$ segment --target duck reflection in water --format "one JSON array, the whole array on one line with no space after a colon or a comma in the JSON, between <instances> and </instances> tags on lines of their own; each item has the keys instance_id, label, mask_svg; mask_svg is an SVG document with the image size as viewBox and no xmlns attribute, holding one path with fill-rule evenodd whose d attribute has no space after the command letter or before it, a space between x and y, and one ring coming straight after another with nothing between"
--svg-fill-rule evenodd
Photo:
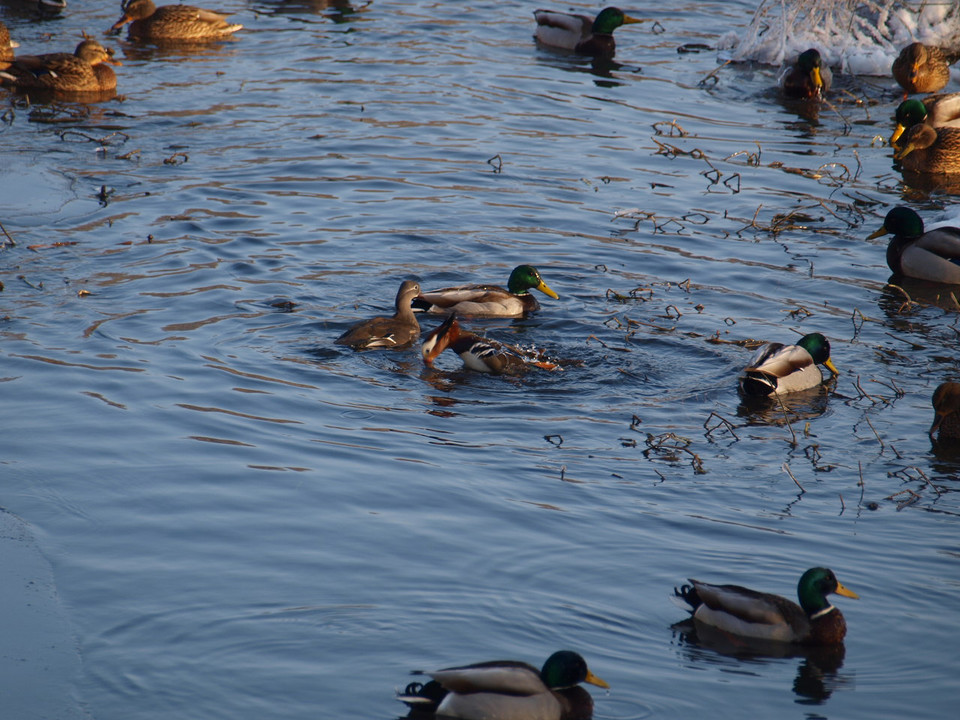
<instances>
[{"instance_id":1,"label":"duck reflection in water","mask_svg":"<svg viewBox=\"0 0 960 720\"><path fill-rule=\"evenodd\" d=\"M791 658L801 658L793 684L793 690L799 698L798 703L821 704L830 698L833 692L847 684L848 680L840 672L846 654L843 642L825 646L804 646L733 636L722 630L695 622L691 617L671 626L679 640L683 654L689 662L699 664L715 664L717 655L730 659L731 664L741 665L745 663L772 664Z\"/></svg>"}]
</instances>

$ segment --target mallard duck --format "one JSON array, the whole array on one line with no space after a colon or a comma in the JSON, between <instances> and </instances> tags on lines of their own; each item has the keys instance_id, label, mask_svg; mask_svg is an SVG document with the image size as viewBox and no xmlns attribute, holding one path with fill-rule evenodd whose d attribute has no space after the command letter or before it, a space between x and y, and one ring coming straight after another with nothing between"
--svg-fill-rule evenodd
<instances>
[{"instance_id":1,"label":"mallard duck","mask_svg":"<svg viewBox=\"0 0 960 720\"><path fill-rule=\"evenodd\" d=\"M960 440L960 382L944 382L937 387L932 397L932 402L935 412L935 418L929 430L929 434L932 439L939 429L939 437L941 441L945 439Z\"/></svg>"},{"instance_id":2,"label":"mallard duck","mask_svg":"<svg viewBox=\"0 0 960 720\"><path fill-rule=\"evenodd\" d=\"M793 64L784 69L778 80L779 86L784 94L790 97L801 98L809 98L820 97L828 91L832 84L832 73L827 65L823 63L818 49L811 48L801 53Z\"/></svg>"},{"instance_id":3,"label":"mallard duck","mask_svg":"<svg viewBox=\"0 0 960 720\"><path fill-rule=\"evenodd\" d=\"M790 393L814 387L822 382L823 377L818 365L823 364L835 375L839 374L830 357L830 343L821 333L811 333L803 336L795 345L786 346L781 343L768 343L758 349L739 378L739 388L744 395L757 397Z\"/></svg>"},{"instance_id":4,"label":"mallard duck","mask_svg":"<svg viewBox=\"0 0 960 720\"><path fill-rule=\"evenodd\" d=\"M594 19L584 15L556 12L542 9L534 11L537 26L535 36L538 41L546 45L570 50L580 54L598 57L612 57L615 53L615 43L613 32L622 25L639 23L643 21L632 17L615 7L604 8Z\"/></svg>"},{"instance_id":5,"label":"mallard duck","mask_svg":"<svg viewBox=\"0 0 960 720\"><path fill-rule=\"evenodd\" d=\"M527 351L473 334L462 330L455 314L450 314L442 324L430 332L421 346L421 351L426 365L432 366L434 359L449 347L460 356L467 368L475 371L497 375L506 374L519 374L533 367L551 370L559 368L557 364L546 360L537 351Z\"/></svg>"},{"instance_id":6,"label":"mallard duck","mask_svg":"<svg viewBox=\"0 0 960 720\"><path fill-rule=\"evenodd\" d=\"M914 98L903 101L898 107L895 114L896 128L890 139L890 144L895 145L905 131L920 123L925 123L939 129L941 127L951 127L960 128L960 93L930 95L922 100Z\"/></svg>"},{"instance_id":7,"label":"mallard duck","mask_svg":"<svg viewBox=\"0 0 960 720\"><path fill-rule=\"evenodd\" d=\"M579 684L588 683L607 689L609 684L591 672L582 656L572 651L559 651L548 657L541 670L521 661L494 661L449 668L427 673L434 681L422 686L412 682L398 698L415 710L419 708L435 712L437 716L474 720L585 720L592 715L592 698Z\"/></svg>"},{"instance_id":8,"label":"mallard duck","mask_svg":"<svg viewBox=\"0 0 960 720\"><path fill-rule=\"evenodd\" d=\"M893 76L907 94L937 92L948 84L950 77L949 66L958 60L958 53L939 47L916 42L907 45L893 62L892 67Z\"/></svg>"},{"instance_id":9,"label":"mallard duck","mask_svg":"<svg viewBox=\"0 0 960 720\"><path fill-rule=\"evenodd\" d=\"M11 39L7 26L0 20L0 70L6 69L14 61L14 48L20 46Z\"/></svg>"},{"instance_id":10,"label":"mallard duck","mask_svg":"<svg viewBox=\"0 0 960 720\"><path fill-rule=\"evenodd\" d=\"M675 590L675 594L689 605L695 620L739 636L799 644L824 645L842 642L846 632L846 624L841 612L825 598L832 593L856 599L858 595L840 584L832 571L821 566L806 571L800 578L797 589L800 605L778 595L759 592L735 585L714 585L690 579L690 584Z\"/></svg>"},{"instance_id":11,"label":"mallard duck","mask_svg":"<svg viewBox=\"0 0 960 720\"><path fill-rule=\"evenodd\" d=\"M151 41L183 41L206 40L226 37L241 29L242 25L227 22L226 17L215 12L188 5L167 5L157 8L152 0L127 0L121 4L122 16L111 28L109 32L119 32L125 23L130 23L128 34L129 38Z\"/></svg>"},{"instance_id":12,"label":"mallard duck","mask_svg":"<svg viewBox=\"0 0 960 720\"><path fill-rule=\"evenodd\" d=\"M77 45L74 53L56 53L33 56L18 56L5 71L0 72L0 82L22 89L31 89L70 92L93 92L115 90L117 81L114 72L108 65L122 65L113 56L113 51L103 47L98 41L87 38Z\"/></svg>"},{"instance_id":13,"label":"mallard duck","mask_svg":"<svg viewBox=\"0 0 960 720\"><path fill-rule=\"evenodd\" d=\"M508 280L507 289L498 286L477 284L446 288L424 292L414 303L414 311L438 314L456 312L461 315L503 317L520 317L537 310L540 306L535 297L528 291L533 288L555 299L559 299L557 293L547 286L536 269L529 265L520 265L513 270Z\"/></svg>"},{"instance_id":14,"label":"mallard duck","mask_svg":"<svg viewBox=\"0 0 960 720\"><path fill-rule=\"evenodd\" d=\"M874 239L886 234L893 234L886 253L887 264L894 274L942 283L960 284L960 227L938 227L924 233L924 223L918 214L909 207L899 206L888 211L882 226L866 239Z\"/></svg>"},{"instance_id":15,"label":"mallard duck","mask_svg":"<svg viewBox=\"0 0 960 720\"><path fill-rule=\"evenodd\" d=\"M903 170L927 174L951 174L960 173L960 128L942 126L938 128L926 123L920 123L912 126L905 134L894 152L894 158Z\"/></svg>"},{"instance_id":16,"label":"mallard duck","mask_svg":"<svg viewBox=\"0 0 960 720\"><path fill-rule=\"evenodd\" d=\"M346 345L358 350L377 348L391 348L396 349L406 347L419 337L420 329L418 322L411 308L411 300L420 293L420 285L411 279L402 283L397 294L395 302L396 313L391 317L375 317L356 324L335 340L335 344Z\"/></svg>"}]
</instances>

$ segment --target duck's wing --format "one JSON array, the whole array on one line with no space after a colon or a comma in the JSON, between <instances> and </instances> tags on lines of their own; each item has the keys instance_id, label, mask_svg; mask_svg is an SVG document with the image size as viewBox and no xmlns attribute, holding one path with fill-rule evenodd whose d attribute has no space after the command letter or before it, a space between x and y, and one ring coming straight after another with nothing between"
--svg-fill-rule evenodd
<instances>
[{"instance_id":1,"label":"duck's wing","mask_svg":"<svg viewBox=\"0 0 960 720\"><path fill-rule=\"evenodd\" d=\"M960 261L960 228L948 226L933 227L921 236L912 246L924 249L952 261Z\"/></svg>"},{"instance_id":2,"label":"duck's wing","mask_svg":"<svg viewBox=\"0 0 960 720\"><path fill-rule=\"evenodd\" d=\"M486 692L516 695L531 695L546 692L547 688L541 679L539 670L529 664L517 661L493 661L444 669L426 673L449 691L462 694L467 693Z\"/></svg>"},{"instance_id":3,"label":"duck's wing","mask_svg":"<svg viewBox=\"0 0 960 720\"><path fill-rule=\"evenodd\" d=\"M537 22L536 38L544 44L572 50L576 49L577 45L591 36L594 19L584 15L562 13L545 10L536 10L534 14Z\"/></svg>"},{"instance_id":4,"label":"duck's wing","mask_svg":"<svg viewBox=\"0 0 960 720\"><path fill-rule=\"evenodd\" d=\"M946 126L951 127L960 126L960 93L941 93L925 97L922 101L927 110L928 115L926 121L936 127Z\"/></svg>"},{"instance_id":5,"label":"duck's wing","mask_svg":"<svg viewBox=\"0 0 960 720\"><path fill-rule=\"evenodd\" d=\"M769 343L759 349L743 372L758 372L780 378L786 377L792 373L801 370L814 364L811 355L803 348L796 345L785 346L779 343Z\"/></svg>"}]
</instances>

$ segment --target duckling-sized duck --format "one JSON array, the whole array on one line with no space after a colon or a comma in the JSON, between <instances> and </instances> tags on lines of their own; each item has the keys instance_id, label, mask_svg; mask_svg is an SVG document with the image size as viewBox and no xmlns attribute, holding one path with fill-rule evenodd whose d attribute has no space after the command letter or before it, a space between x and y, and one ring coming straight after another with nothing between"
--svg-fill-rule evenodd
<instances>
[{"instance_id":1,"label":"duckling-sized duck","mask_svg":"<svg viewBox=\"0 0 960 720\"><path fill-rule=\"evenodd\" d=\"M584 55L599 57L612 58L615 53L615 43L613 32L622 25L639 23L644 21L626 15L621 9L614 7L604 8L594 19L584 15L556 12L542 9L534 11L537 26L535 36L537 40L545 45L566 49Z\"/></svg>"},{"instance_id":2,"label":"duckling-sized duck","mask_svg":"<svg viewBox=\"0 0 960 720\"><path fill-rule=\"evenodd\" d=\"M410 345L420 336L419 324L411 308L411 300L421 293L419 284L411 279L402 283L397 294L395 302L396 313L391 317L375 317L356 324L335 340L336 344L349 346L356 350L379 348L399 349Z\"/></svg>"},{"instance_id":3,"label":"duckling-sized duck","mask_svg":"<svg viewBox=\"0 0 960 720\"><path fill-rule=\"evenodd\" d=\"M894 151L894 158L903 170L926 174L953 174L960 173L960 127L935 127L926 123L914 125L907 131Z\"/></svg>"},{"instance_id":4,"label":"duckling-sized duck","mask_svg":"<svg viewBox=\"0 0 960 720\"><path fill-rule=\"evenodd\" d=\"M795 62L784 70L779 77L778 84L784 94L789 97L805 99L822 97L832 86L832 73L829 67L823 63L820 52L814 47L801 53Z\"/></svg>"},{"instance_id":5,"label":"duckling-sized duck","mask_svg":"<svg viewBox=\"0 0 960 720\"><path fill-rule=\"evenodd\" d=\"M543 280L537 270L529 265L520 265L511 272L506 289L498 286L474 284L440 289L423 293L414 303L414 311L436 314L444 314L455 312L461 315L497 317L521 317L540 308L539 303L528 290L535 289L554 299L559 297Z\"/></svg>"},{"instance_id":6,"label":"duckling-sized duck","mask_svg":"<svg viewBox=\"0 0 960 720\"><path fill-rule=\"evenodd\" d=\"M811 333L803 336L795 345L786 346L781 343L768 343L758 349L739 378L740 392L747 396L757 397L786 394L814 387L822 382L823 377L818 365L823 364L835 375L839 374L830 357L830 343L821 333Z\"/></svg>"},{"instance_id":7,"label":"duckling-sized duck","mask_svg":"<svg viewBox=\"0 0 960 720\"><path fill-rule=\"evenodd\" d=\"M915 42L906 46L892 63L892 73L894 78L907 94L938 92L948 84L950 77L949 66L958 60L958 54L945 48Z\"/></svg>"},{"instance_id":8,"label":"duckling-sized duck","mask_svg":"<svg viewBox=\"0 0 960 720\"><path fill-rule=\"evenodd\" d=\"M151 41L201 41L226 37L241 29L243 25L230 23L221 14L189 5L167 5L157 8L152 0L126 0L121 4L122 17L111 27L110 32L119 32L123 25L129 22L128 36L132 39Z\"/></svg>"},{"instance_id":9,"label":"duckling-sized duck","mask_svg":"<svg viewBox=\"0 0 960 720\"><path fill-rule=\"evenodd\" d=\"M462 330L455 314L450 314L443 323L428 334L421 347L421 351L426 364L431 367L436 357L449 347L460 356L467 368L475 371L497 375L506 374L521 374L532 367L550 370L558 369L558 364L546 360L538 351L527 351L473 334Z\"/></svg>"},{"instance_id":10,"label":"duckling-sized duck","mask_svg":"<svg viewBox=\"0 0 960 720\"><path fill-rule=\"evenodd\" d=\"M735 585L714 585L690 579L691 585L685 585L673 592L689 605L695 620L739 636L791 643L814 645L841 643L846 633L846 624L841 612L825 598L832 593L856 599L858 595L840 584L832 571L822 567L808 569L801 577L797 589L800 605L780 596L756 591Z\"/></svg>"},{"instance_id":11,"label":"duckling-sized duck","mask_svg":"<svg viewBox=\"0 0 960 720\"><path fill-rule=\"evenodd\" d=\"M932 402L935 412L935 417L928 433L932 440L939 429L939 441L949 440L960 441L960 382L944 382L937 387L932 397Z\"/></svg>"},{"instance_id":12,"label":"duckling-sized duck","mask_svg":"<svg viewBox=\"0 0 960 720\"><path fill-rule=\"evenodd\" d=\"M14 49L20 45L11 39L7 26L0 20L0 70L6 69L14 61Z\"/></svg>"},{"instance_id":13,"label":"duckling-sized duck","mask_svg":"<svg viewBox=\"0 0 960 720\"><path fill-rule=\"evenodd\" d=\"M914 98L903 101L898 107L895 114L896 128L890 139L890 144L894 146L904 133L916 124L925 123L935 128L946 127L960 128L960 93L930 95L922 100Z\"/></svg>"},{"instance_id":14,"label":"duckling-sized duck","mask_svg":"<svg viewBox=\"0 0 960 720\"><path fill-rule=\"evenodd\" d=\"M113 56L113 50L105 48L96 40L88 38L78 44L74 53L55 53L33 56L18 56L6 70L0 71L0 82L20 89L71 92L94 92L115 90L117 82L115 74L109 65L122 65Z\"/></svg>"},{"instance_id":15,"label":"duckling-sized duck","mask_svg":"<svg viewBox=\"0 0 960 720\"><path fill-rule=\"evenodd\" d=\"M547 659L541 670L521 661L494 661L444 669L427 673L434 680L422 686L412 682L398 698L415 710L433 711L438 716L471 720L583 720L591 717L593 704L590 695L578 685L583 682L609 689L609 684L591 672L582 656L572 651L558 651Z\"/></svg>"},{"instance_id":16,"label":"duckling-sized duck","mask_svg":"<svg viewBox=\"0 0 960 720\"><path fill-rule=\"evenodd\" d=\"M924 223L918 214L911 208L899 206L888 211L882 226L866 239L874 239L886 234L893 234L886 253L887 264L894 274L903 276L943 283L960 284L960 227L938 227L924 233Z\"/></svg>"}]
</instances>

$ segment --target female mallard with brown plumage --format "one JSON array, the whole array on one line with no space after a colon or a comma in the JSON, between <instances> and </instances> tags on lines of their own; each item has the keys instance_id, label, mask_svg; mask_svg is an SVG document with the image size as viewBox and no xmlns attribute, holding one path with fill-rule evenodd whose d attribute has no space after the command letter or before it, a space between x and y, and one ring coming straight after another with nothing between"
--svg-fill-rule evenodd
<instances>
[{"instance_id":1,"label":"female mallard with brown plumage","mask_svg":"<svg viewBox=\"0 0 960 720\"><path fill-rule=\"evenodd\" d=\"M564 13L540 9L534 12L537 25L535 36L537 40L545 45L565 49L584 55L611 58L615 53L615 41L612 33L622 25L639 23L644 21L629 16L617 7L604 8L594 19L586 15Z\"/></svg>"},{"instance_id":2,"label":"female mallard with brown plumage","mask_svg":"<svg viewBox=\"0 0 960 720\"><path fill-rule=\"evenodd\" d=\"M0 70L7 69L14 59L14 48L18 47L18 43L14 42L11 38L7 26L0 20Z\"/></svg>"},{"instance_id":3,"label":"female mallard with brown plumage","mask_svg":"<svg viewBox=\"0 0 960 720\"><path fill-rule=\"evenodd\" d=\"M20 89L71 92L94 92L115 90L117 82L116 77L109 65L122 65L113 56L113 51L103 47L98 41L88 38L79 43L74 53L55 53L33 56L18 56L5 71L0 71L0 82Z\"/></svg>"},{"instance_id":4,"label":"female mallard with brown plumage","mask_svg":"<svg viewBox=\"0 0 960 720\"><path fill-rule=\"evenodd\" d=\"M243 28L240 24L229 23L224 16L218 13L189 5L167 5L157 8L152 0L126 0L121 6L123 15L111 28L109 32L119 32L123 25L129 23L128 36L132 39L152 41L200 41L226 37Z\"/></svg>"},{"instance_id":5,"label":"female mallard with brown plumage","mask_svg":"<svg viewBox=\"0 0 960 720\"><path fill-rule=\"evenodd\" d=\"M922 99L912 98L903 101L898 107L895 114L896 128L890 139L890 144L894 146L904 133L915 125L925 123L935 128L946 127L960 128L960 93L949 93L932 95Z\"/></svg>"},{"instance_id":6,"label":"female mallard with brown plumage","mask_svg":"<svg viewBox=\"0 0 960 720\"><path fill-rule=\"evenodd\" d=\"M932 404L935 411L935 418L929 430L931 440L939 430L939 440L943 441L948 439L954 441L960 441L960 382L944 382L937 387L932 397Z\"/></svg>"},{"instance_id":7,"label":"female mallard with brown plumage","mask_svg":"<svg viewBox=\"0 0 960 720\"><path fill-rule=\"evenodd\" d=\"M818 98L827 92L832 85L832 73L828 65L822 62L821 54L817 49L812 48L801 53L793 64L784 69L778 79L779 87L786 96L803 99Z\"/></svg>"},{"instance_id":8,"label":"female mallard with brown plumage","mask_svg":"<svg viewBox=\"0 0 960 720\"><path fill-rule=\"evenodd\" d=\"M915 42L907 45L893 62L892 67L893 76L907 94L938 92L948 84L950 77L950 67L960 56L956 52L945 48Z\"/></svg>"},{"instance_id":9,"label":"female mallard with brown plumage","mask_svg":"<svg viewBox=\"0 0 960 720\"><path fill-rule=\"evenodd\" d=\"M593 701L579 683L589 683L602 688L609 688L609 684L591 672L582 656L572 651L559 651L548 657L541 670L522 661L491 661L423 673L434 679L425 685L412 682L398 698L414 710L463 720L583 720L592 716Z\"/></svg>"},{"instance_id":10,"label":"female mallard with brown plumage","mask_svg":"<svg viewBox=\"0 0 960 720\"><path fill-rule=\"evenodd\" d=\"M937 227L925 232L923 220L913 209L899 205L888 212L882 226L866 239L873 239L888 234L894 234L885 253L889 268L897 275L943 283L960 284L960 228L947 226Z\"/></svg>"},{"instance_id":11,"label":"female mallard with brown plumage","mask_svg":"<svg viewBox=\"0 0 960 720\"><path fill-rule=\"evenodd\" d=\"M379 348L399 349L408 346L420 336L419 324L411 308L411 302L420 292L419 283L408 279L401 284L395 300L395 314L391 317L375 317L356 324L334 340L336 344L349 346L356 350Z\"/></svg>"},{"instance_id":12,"label":"female mallard with brown plumage","mask_svg":"<svg viewBox=\"0 0 960 720\"><path fill-rule=\"evenodd\" d=\"M690 579L690 584L675 590L675 594L689 606L695 620L739 636L782 642L815 645L824 645L842 642L846 633L846 624L841 612L826 599L827 594L836 594L856 599L859 595L841 585L830 568L816 567L808 570L801 576L797 589L800 605L778 595L760 592L734 585L714 585Z\"/></svg>"},{"instance_id":13,"label":"female mallard with brown plumage","mask_svg":"<svg viewBox=\"0 0 960 720\"><path fill-rule=\"evenodd\" d=\"M960 173L960 128L943 126L938 128L926 123L920 123L914 125L907 131L894 151L894 159L903 170L925 174L953 174Z\"/></svg>"},{"instance_id":14,"label":"female mallard with brown plumage","mask_svg":"<svg viewBox=\"0 0 960 720\"><path fill-rule=\"evenodd\" d=\"M795 345L786 346L781 343L767 343L758 349L739 378L739 386L741 393L747 396L759 397L784 394L803 390L817 386L822 382L823 377L818 365L823 364L835 375L839 374L831 359L829 342L821 333L811 333L800 338Z\"/></svg>"}]
</instances>

